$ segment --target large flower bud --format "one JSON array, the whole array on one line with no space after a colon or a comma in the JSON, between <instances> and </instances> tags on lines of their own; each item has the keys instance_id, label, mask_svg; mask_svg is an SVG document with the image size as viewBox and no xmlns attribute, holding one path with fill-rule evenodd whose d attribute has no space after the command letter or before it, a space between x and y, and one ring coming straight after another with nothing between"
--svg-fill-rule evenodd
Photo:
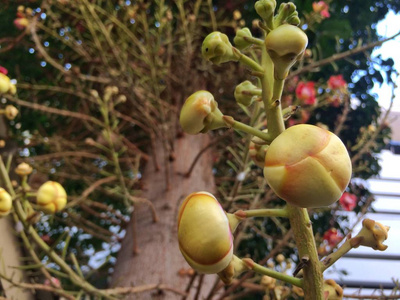
<instances>
[{"instance_id":1,"label":"large flower bud","mask_svg":"<svg viewBox=\"0 0 400 300\"><path fill-rule=\"evenodd\" d=\"M11 195L5 190L6 189L0 188L0 217L2 217L6 216L10 213L12 206L12 199Z\"/></svg>"},{"instance_id":2,"label":"large flower bud","mask_svg":"<svg viewBox=\"0 0 400 300\"><path fill-rule=\"evenodd\" d=\"M221 112L218 108L218 103L215 101L213 96L210 92L202 90L196 92L187 98L181 110L180 117L180 122L181 126L185 132L193 135L197 134L201 132L204 133L208 131L226 126L224 121L222 119L223 114Z\"/></svg>"},{"instance_id":3,"label":"large flower bud","mask_svg":"<svg viewBox=\"0 0 400 300\"><path fill-rule=\"evenodd\" d=\"M230 61L238 61L241 56L234 53L233 47L228 39L227 35L217 31L209 34L204 40L202 46L202 55L205 59L210 61L213 63L218 65Z\"/></svg>"},{"instance_id":4,"label":"large flower bud","mask_svg":"<svg viewBox=\"0 0 400 300\"><path fill-rule=\"evenodd\" d=\"M238 29L236 32L236 34L234 40L233 40L235 45L239 50L243 50L247 48L253 44L247 40L246 41L246 37L252 37L252 34L249 28L245 27L244 28Z\"/></svg>"},{"instance_id":5,"label":"large flower bud","mask_svg":"<svg viewBox=\"0 0 400 300\"><path fill-rule=\"evenodd\" d=\"M294 64L301 57L305 50L308 43L307 35L299 28L295 26L287 24L284 24L271 31L267 36L265 40L265 44L268 52L274 64L275 78L280 79L285 79L287 76L290 69Z\"/></svg>"},{"instance_id":6,"label":"large flower bud","mask_svg":"<svg viewBox=\"0 0 400 300\"><path fill-rule=\"evenodd\" d=\"M55 213L61 211L65 206L67 202L67 195L65 190L62 185L57 182L52 181L48 181L41 185L37 192L37 204L44 212L49 213Z\"/></svg>"},{"instance_id":7,"label":"large flower bud","mask_svg":"<svg viewBox=\"0 0 400 300\"><path fill-rule=\"evenodd\" d=\"M347 186L350 180L352 171L351 161L345 146L337 136L326 130L313 125L301 124L289 128L277 137L270 145L267 152L265 162L264 175L269 185L278 196L293 205L305 208L310 207L317 207L328 206L338 200Z\"/></svg>"},{"instance_id":8,"label":"large flower bud","mask_svg":"<svg viewBox=\"0 0 400 300\"><path fill-rule=\"evenodd\" d=\"M228 219L226 214L217 200L213 195L207 192L197 192L191 194L185 199L180 208L178 218L178 237L180 250L184 257L191 267L200 272L209 274L222 272L228 266L233 257L233 239Z\"/></svg>"}]
</instances>

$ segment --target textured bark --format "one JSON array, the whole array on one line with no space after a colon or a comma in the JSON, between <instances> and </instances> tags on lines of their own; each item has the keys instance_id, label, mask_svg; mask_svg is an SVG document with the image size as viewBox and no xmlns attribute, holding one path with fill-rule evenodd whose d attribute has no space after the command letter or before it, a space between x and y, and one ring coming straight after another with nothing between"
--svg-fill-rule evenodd
<instances>
[{"instance_id":1,"label":"textured bark","mask_svg":"<svg viewBox=\"0 0 400 300\"><path fill-rule=\"evenodd\" d=\"M153 223L149 207L142 205L135 205L134 217L130 222L118 256L112 281L112 285L121 287L136 286L147 284L164 284L180 291L184 291L190 279L189 275L179 277L178 272L183 268L188 270L189 266L184 260L179 250L177 238L177 228L176 223L179 205L189 193L204 190L213 192L215 188L212 170L212 161L210 151L205 152L197 163L191 177L187 178L182 175L188 170L198 152L209 143L208 135L199 135L195 136L185 136L176 140L174 147L176 158L170 165L169 169L170 189L166 190L166 175L163 160L163 154L161 150L156 150L161 169L156 172L153 163L148 163L143 174L145 186L144 196L154 204L159 219L158 223ZM151 299L155 298L174 299L181 298L176 294L166 291L160 295L155 296L155 290L151 292L132 295L129 299ZM203 284L203 297L209 290L209 286L215 275L205 277ZM133 225L136 227L136 241L139 252L137 255L133 255L134 241Z\"/></svg>"}]
</instances>

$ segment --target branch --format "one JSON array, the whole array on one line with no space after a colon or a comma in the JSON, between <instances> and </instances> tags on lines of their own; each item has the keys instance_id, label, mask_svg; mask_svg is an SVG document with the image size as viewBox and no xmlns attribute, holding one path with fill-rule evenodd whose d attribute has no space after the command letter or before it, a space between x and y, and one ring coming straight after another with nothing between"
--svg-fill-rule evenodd
<instances>
[{"instance_id":1,"label":"branch","mask_svg":"<svg viewBox=\"0 0 400 300\"><path fill-rule=\"evenodd\" d=\"M400 31L394 35L385 39L378 41L359 47L341 53L335 54L330 57L326 58L310 64L306 66L291 73L287 78L288 79L292 78L302 73L309 72L313 71L314 69L324 65L329 64L335 61L340 60L345 58L359 53L375 47L381 45L387 41L391 40L400 35Z\"/></svg>"}]
</instances>

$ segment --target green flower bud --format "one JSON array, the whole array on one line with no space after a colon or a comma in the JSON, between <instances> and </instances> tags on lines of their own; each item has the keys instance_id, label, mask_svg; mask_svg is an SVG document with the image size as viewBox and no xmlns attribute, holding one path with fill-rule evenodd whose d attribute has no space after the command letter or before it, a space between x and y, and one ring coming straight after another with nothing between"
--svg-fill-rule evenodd
<instances>
[{"instance_id":1,"label":"green flower bud","mask_svg":"<svg viewBox=\"0 0 400 300\"><path fill-rule=\"evenodd\" d=\"M282 3L279 8L278 12L274 19L274 28L276 28L283 24L287 24L296 25L300 24L300 20L298 18L298 12L296 11L296 7L293 3L289 2L291 3ZM299 22L297 24L297 18Z\"/></svg>"},{"instance_id":2,"label":"green flower bud","mask_svg":"<svg viewBox=\"0 0 400 300\"><path fill-rule=\"evenodd\" d=\"M276 1L274 0L260 0L255 3L255 9L258 15L271 27L272 23L274 13L276 6Z\"/></svg>"},{"instance_id":3,"label":"green flower bud","mask_svg":"<svg viewBox=\"0 0 400 300\"><path fill-rule=\"evenodd\" d=\"M218 108L218 103L214 99L213 95L207 91L202 90L196 92L187 98L181 110L180 117L180 122L181 126L185 132L194 135L200 133L204 133L209 130L218 129L216 128L226 127L225 123L222 118L223 114L221 112Z\"/></svg>"},{"instance_id":4,"label":"green flower bud","mask_svg":"<svg viewBox=\"0 0 400 300\"><path fill-rule=\"evenodd\" d=\"M298 59L302 57L308 43L308 39L306 34L302 30L295 26L287 24L285 24L271 31L267 36L265 40L265 44L268 52L274 64L275 78L283 80L282 79L286 78L290 69Z\"/></svg>"},{"instance_id":5,"label":"green flower bud","mask_svg":"<svg viewBox=\"0 0 400 300\"><path fill-rule=\"evenodd\" d=\"M234 96L237 102L245 106L247 106L251 105L254 101L255 96L261 95L260 94L261 90L251 83L251 82L247 80L237 85L235 89Z\"/></svg>"},{"instance_id":6,"label":"green flower bud","mask_svg":"<svg viewBox=\"0 0 400 300\"><path fill-rule=\"evenodd\" d=\"M202 55L205 59L210 61L215 64L219 65L219 64L231 61L238 61L240 57L234 52L233 47L229 41L228 37L224 34L216 31L209 34L204 40L202 46Z\"/></svg>"},{"instance_id":7,"label":"green flower bud","mask_svg":"<svg viewBox=\"0 0 400 300\"><path fill-rule=\"evenodd\" d=\"M247 48L253 44L245 39L247 37L252 37L252 34L249 28L245 27L236 31L236 35L234 39L234 43L236 47L240 50L243 50Z\"/></svg>"}]
</instances>

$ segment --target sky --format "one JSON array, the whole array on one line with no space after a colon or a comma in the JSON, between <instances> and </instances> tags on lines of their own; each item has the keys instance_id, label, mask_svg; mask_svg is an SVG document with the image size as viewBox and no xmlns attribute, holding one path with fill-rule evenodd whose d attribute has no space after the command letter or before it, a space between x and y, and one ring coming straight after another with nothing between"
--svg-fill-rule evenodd
<instances>
[{"instance_id":1,"label":"sky","mask_svg":"<svg viewBox=\"0 0 400 300\"><path fill-rule=\"evenodd\" d=\"M399 53L400 49L400 36L398 36L394 39L386 42L378 49L373 52L373 57L375 57L380 53L384 59L391 57L395 63L395 67L400 73L400 57ZM396 14L390 11L385 19L379 23L378 22L377 28L378 34L384 37L388 37L394 35L400 31L400 14ZM392 94L392 87L387 85L383 85L375 84L373 90L378 96L378 100L383 108L388 108ZM395 92L396 97L394 101L393 110L400 112L400 89L398 88ZM400 88L400 77L397 77L396 83Z\"/></svg>"}]
</instances>

